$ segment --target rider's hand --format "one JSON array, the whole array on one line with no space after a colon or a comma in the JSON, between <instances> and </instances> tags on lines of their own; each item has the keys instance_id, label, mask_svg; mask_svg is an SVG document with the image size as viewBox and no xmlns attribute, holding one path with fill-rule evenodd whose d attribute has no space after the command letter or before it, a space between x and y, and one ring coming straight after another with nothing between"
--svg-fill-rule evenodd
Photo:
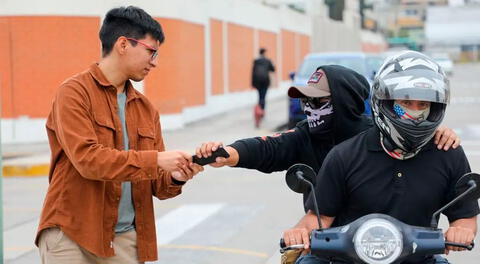
<instances>
[{"instance_id":1,"label":"rider's hand","mask_svg":"<svg viewBox=\"0 0 480 264\"><path fill-rule=\"evenodd\" d=\"M216 158L216 162L209 164L209 165L213 167L234 166L238 163L239 157L238 152L233 148L229 146L224 147L224 148L230 156L229 158L225 158L221 157ZM213 151L215 151L219 148L223 147L223 143L221 142L206 142L208 143L203 143L200 147L196 149L196 156L199 158L205 157L204 158L211 156Z\"/></svg>"},{"instance_id":2,"label":"rider's hand","mask_svg":"<svg viewBox=\"0 0 480 264\"><path fill-rule=\"evenodd\" d=\"M181 151L166 151L162 152L158 152L157 157L157 164L160 169L170 172L181 170L186 170L188 171L189 164L191 163L191 155L185 152Z\"/></svg>"},{"instance_id":3,"label":"rider's hand","mask_svg":"<svg viewBox=\"0 0 480 264\"><path fill-rule=\"evenodd\" d=\"M449 242L459 243L461 244L468 245L472 243L475 236L474 231L469 228L467 228L459 226L451 226L447 231L445 234L445 240ZM448 246L445 251L445 254L448 254L450 250L455 251L462 251L467 249L456 247L454 247Z\"/></svg>"},{"instance_id":4,"label":"rider's hand","mask_svg":"<svg viewBox=\"0 0 480 264\"><path fill-rule=\"evenodd\" d=\"M310 245L309 231L304 227L296 227L291 229L284 231L283 238L286 245L286 246L290 246L294 245L303 244L305 249L308 249Z\"/></svg>"},{"instance_id":5,"label":"rider's hand","mask_svg":"<svg viewBox=\"0 0 480 264\"><path fill-rule=\"evenodd\" d=\"M435 133L435 139L434 141L437 146L438 149L442 149L446 151L451 147L454 149L458 147L460 144L460 139L457 135L453 130L449 128L444 126L439 126L441 127L438 127Z\"/></svg>"}]
</instances>

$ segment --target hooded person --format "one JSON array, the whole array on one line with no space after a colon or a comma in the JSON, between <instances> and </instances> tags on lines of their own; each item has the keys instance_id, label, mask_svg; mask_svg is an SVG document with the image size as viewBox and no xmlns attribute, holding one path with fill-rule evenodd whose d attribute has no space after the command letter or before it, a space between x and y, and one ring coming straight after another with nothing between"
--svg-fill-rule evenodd
<instances>
[{"instance_id":1,"label":"hooded person","mask_svg":"<svg viewBox=\"0 0 480 264\"><path fill-rule=\"evenodd\" d=\"M267 173L286 170L292 165L298 163L303 163L312 167L315 171L319 170L327 153L337 144L367 129L373 125L371 119L364 115L364 102L369 96L369 84L363 76L350 69L336 65L321 66L312 76L305 87L291 87L288 92L289 96L302 99L305 103L304 110L308 118L298 123L294 129L268 136L240 139L224 148L231 156L223 162L212 163L212 167L220 167L226 165L234 167L253 169ZM207 157L214 150L220 146L221 142L210 142L197 149L197 156ZM309 195L305 192L304 199ZM318 103L325 100L327 103Z\"/></svg>"}]
</instances>

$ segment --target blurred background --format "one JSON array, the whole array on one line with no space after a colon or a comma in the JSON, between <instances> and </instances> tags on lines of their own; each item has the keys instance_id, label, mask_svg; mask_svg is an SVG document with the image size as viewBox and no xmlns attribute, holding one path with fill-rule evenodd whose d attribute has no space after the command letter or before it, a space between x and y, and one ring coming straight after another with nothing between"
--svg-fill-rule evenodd
<instances>
[{"instance_id":1,"label":"blurred background","mask_svg":"<svg viewBox=\"0 0 480 264\"><path fill-rule=\"evenodd\" d=\"M141 7L161 23L167 39L160 48L158 66L145 80L134 84L135 88L145 94L160 112L164 139L168 149L182 149L191 152L204 141L221 141L227 144L241 138L268 135L287 128L304 118L296 101L287 98L286 90L292 84L303 85L316 67L325 64L340 64L354 69L371 81L385 57L401 50L410 49L426 53L439 62L451 79L452 98L444 124L454 129L461 137L473 170L479 171L480 147L480 82L477 77L480 71L480 0L203 0L165 0L147 1L94 0L72 1L50 0L0 0L0 39L1 139L3 194L2 198L3 240L3 258L6 263L39 263L38 253L33 243L39 215L48 183L49 152L45 124L55 91L63 80L85 69L100 58L101 52L98 33L104 14L111 8L123 5L133 5ZM182 195L169 201L156 201L157 233L160 259L157 263L279 263L278 242L283 230L295 224L302 214L301 197L288 190L284 182L284 173L263 174L256 171L227 168L216 169L208 168L185 187ZM254 127L252 107L257 103L257 92L251 86L252 63L261 48L265 48L276 69L268 92L265 118L258 129ZM480 256L480 249L465 253L454 253L450 260L459 263L476 263Z\"/></svg>"}]
</instances>

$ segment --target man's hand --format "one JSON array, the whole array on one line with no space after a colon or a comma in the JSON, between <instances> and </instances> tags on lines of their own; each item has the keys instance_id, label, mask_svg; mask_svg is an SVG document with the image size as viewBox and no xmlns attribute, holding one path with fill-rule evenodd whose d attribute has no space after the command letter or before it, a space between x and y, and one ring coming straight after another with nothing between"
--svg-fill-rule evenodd
<instances>
[{"instance_id":1,"label":"man's hand","mask_svg":"<svg viewBox=\"0 0 480 264\"><path fill-rule=\"evenodd\" d=\"M453 130L449 128L444 126L439 126L441 127L438 127L435 133L435 139L434 141L437 146L438 149L442 149L446 151L451 147L454 149L458 147L460 144L460 139L457 135Z\"/></svg>"},{"instance_id":2,"label":"man's hand","mask_svg":"<svg viewBox=\"0 0 480 264\"><path fill-rule=\"evenodd\" d=\"M475 236L475 235L472 229L464 227L458 226L451 226L447 231L445 234L445 240L449 242L459 243L463 244L468 245L472 243ZM456 251L463 251L467 249L456 247L454 247L448 246L445 251L445 254L449 254L449 250Z\"/></svg>"},{"instance_id":3,"label":"man's hand","mask_svg":"<svg viewBox=\"0 0 480 264\"><path fill-rule=\"evenodd\" d=\"M181 151L166 151L162 152L158 152L157 157L157 164L160 169L170 172L182 170L180 171L187 171L188 173L189 167L188 169L190 162L191 164L191 155L185 152Z\"/></svg>"},{"instance_id":4,"label":"man's hand","mask_svg":"<svg viewBox=\"0 0 480 264\"><path fill-rule=\"evenodd\" d=\"M300 244L304 244L304 249L308 249L310 245L309 231L304 227L294 227L294 228L284 231L283 238L286 245L287 246L297 245Z\"/></svg>"},{"instance_id":5,"label":"man's hand","mask_svg":"<svg viewBox=\"0 0 480 264\"><path fill-rule=\"evenodd\" d=\"M204 168L198 164L190 163L190 167L189 165L186 169L181 169L177 171L173 171L171 174L173 179L180 181L185 182L193 178L195 175L204 170Z\"/></svg>"},{"instance_id":6,"label":"man's hand","mask_svg":"<svg viewBox=\"0 0 480 264\"><path fill-rule=\"evenodd\" d=\"M213 167L234 166L238 163L239 157L237 150L229 146L227 146L224 148L230 156L229 158L225 158L221 157L216 158L216 162L209 164L209 165ZM215 151L219 148L223 147L223 143L221 142L205 142L207 143L203 143L200 147L196 149L196 156L199 158L205 157L203 158L209 157L211 156L213 151Z\"/></svg>"}]
</instances>

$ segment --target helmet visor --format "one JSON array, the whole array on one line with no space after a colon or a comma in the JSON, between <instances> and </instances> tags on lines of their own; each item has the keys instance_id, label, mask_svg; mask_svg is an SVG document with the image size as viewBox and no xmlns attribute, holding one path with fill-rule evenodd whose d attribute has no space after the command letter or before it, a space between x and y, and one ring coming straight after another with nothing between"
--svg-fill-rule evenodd
<instances>
[{"instance_id":1,"label":"helmet visor","mask_svg":"<svg viewBox=\"0 0 480 264\"><path fill-rule=\"evenodd\" d=\"M392 73L377 82L378 87L375 89L375 96L380 100L414 100L427 101L437 103L448 104L450 99L450 93L448 80L438 73L431 71L417 69L418 73L413 76L404 72Z\"/></svg>"}]
</instances>

